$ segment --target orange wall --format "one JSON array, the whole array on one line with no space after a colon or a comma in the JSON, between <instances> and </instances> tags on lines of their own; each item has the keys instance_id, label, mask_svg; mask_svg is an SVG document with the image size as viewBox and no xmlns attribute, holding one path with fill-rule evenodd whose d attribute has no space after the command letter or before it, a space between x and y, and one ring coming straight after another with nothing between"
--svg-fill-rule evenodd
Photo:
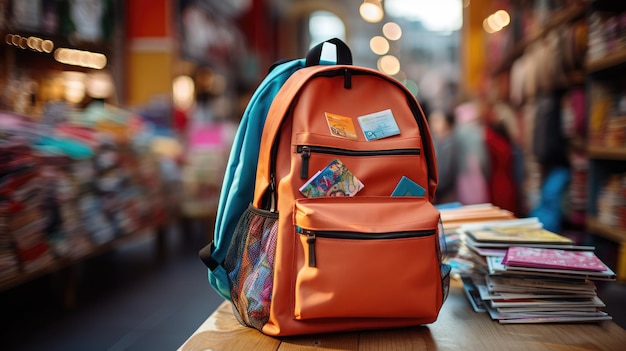
<instances>
[{"instance_id":1,"label":"orange wall","mask_svg":"<svg viewBox=\"0 0 626 351\"><path fill-rule=\"evenodd\" d=\"M486 46L485 33L482 26L483 21L489 14L491 0L471 0L470 5L464 9L464 24L461 44L462 79L464 91L471 94L478 92L484 74L486 58Z\"/></svg>"},{"instance_id":2,"label":"orange wall","mask_svg":"<svg viewBox=\"0 0 626 351\"><path fill-rule=\"evenodd\" d=\"M175 54L172 37L173 0L127 0L126 5L126 31L127 35L126 78L126 104L133 106L145 104L155 95L170 95L173 72L173 62Z\"/></svg>"},{"instance_id":3,"label":"orange wall","mask_svg":"<svg viewBox=\"0 0 626 351\"><path fill-rule=\"evenodd\" d=\"M172 78L173 56L171 53L157 52L140 52L135 51L128 56L127 64L129 69L127 85L129 94L128 99L128 104L132 106L141 105L145 103L156 95L170 94L171 90Z\"/></svg>"}]
</instances>

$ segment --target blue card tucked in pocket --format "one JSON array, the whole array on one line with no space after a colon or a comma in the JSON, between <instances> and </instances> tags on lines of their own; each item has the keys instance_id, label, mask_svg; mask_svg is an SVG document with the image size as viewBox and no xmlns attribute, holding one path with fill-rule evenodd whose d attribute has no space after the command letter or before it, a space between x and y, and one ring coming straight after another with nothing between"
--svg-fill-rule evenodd
<instances>
[{"instance_id":1,"label":"blue card tucked in pocket","mask_svg":"<svg viewBox=\"0 0 626 351\"><path fill-rule=\"evenodd\" d=\"M425 189L421 186L407 177L403 176L397 185L392 194L392 196L425 196Z\"/></svg>"}]
</instances>

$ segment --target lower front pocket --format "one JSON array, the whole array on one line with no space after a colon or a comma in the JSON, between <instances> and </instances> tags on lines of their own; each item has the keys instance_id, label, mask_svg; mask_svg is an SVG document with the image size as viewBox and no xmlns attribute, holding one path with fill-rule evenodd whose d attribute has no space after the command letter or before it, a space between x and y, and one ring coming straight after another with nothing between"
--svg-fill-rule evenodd
<instances>
[{"instance_id":1,"label":"lower front pocket","mask_svg":"<svg viewBox=\"0 0 626 351\"><path fill-rule=\"evenodd\" d=\"M315 244L316 266L303 265L298 272L295 290L295 319L338 318L344 317L373 318L410 318L436 316L438 311L437 294L440 290L441 280L438 262L435 250L435 235L434 236L405 239L371 240L352 240L317 238ZM304 249L308 247L307 238L303 235L301 242ZM308 262L309 251L305 250L305 262Z\"/></svg>"}]
</instances>

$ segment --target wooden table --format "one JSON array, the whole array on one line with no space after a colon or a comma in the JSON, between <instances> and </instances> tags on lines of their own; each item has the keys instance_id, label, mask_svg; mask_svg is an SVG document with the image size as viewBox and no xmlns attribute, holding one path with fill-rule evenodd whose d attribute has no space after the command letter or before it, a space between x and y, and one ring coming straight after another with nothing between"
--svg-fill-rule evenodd
<instances>
[{"instance_id":1,"label":"wooden table","mask_svg":"<svg viewBox=\"0 0 626 351\"><path fill-rule=\"evenodd\" d=\"M380 330L277 338L269 337L253 329L241 326L233 315L230 303L224 302L193 334L178 350L182 351L205 350L219 351L224 350L308 350L313 348L328 350L452 350L456 351L475 350L485 351L494 350L500 351L517 350L569 350L573 351L594 350L626 350L626 331L612 321L606 321L596 324L543 324L503 325L490 319L488 314L474 312L466 299L460 282L452 280L450 294L441 311L438 320L430 325L388 330Z\"/></svg>"}]
</instances>

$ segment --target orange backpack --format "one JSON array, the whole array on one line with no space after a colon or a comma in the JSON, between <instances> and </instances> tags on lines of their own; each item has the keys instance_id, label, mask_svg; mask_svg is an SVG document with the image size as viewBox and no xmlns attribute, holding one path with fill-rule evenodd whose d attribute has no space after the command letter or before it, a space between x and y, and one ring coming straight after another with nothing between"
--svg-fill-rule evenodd
<instances>
[{"instance_id":1,"label":"orange backpack","mask_svg":"<svg viewBox=\"0 0 626 351\"><path fill-rule=\"evenodd\" d=\"M395 79L371 69L349 65L318 65L297 70L285 83L272 102L263 130L257 167L254 201L240 219L232 239L224 264L228 276L235 313L244 325L256 328L269 335L278 336L406 326L431 323L435 321L446 297L449 283L449 266L442 263L442 232L439 213L431 203L437 186L436 160L429 130L421 108L411 92Z\"/></svg>"}]
</instances>

